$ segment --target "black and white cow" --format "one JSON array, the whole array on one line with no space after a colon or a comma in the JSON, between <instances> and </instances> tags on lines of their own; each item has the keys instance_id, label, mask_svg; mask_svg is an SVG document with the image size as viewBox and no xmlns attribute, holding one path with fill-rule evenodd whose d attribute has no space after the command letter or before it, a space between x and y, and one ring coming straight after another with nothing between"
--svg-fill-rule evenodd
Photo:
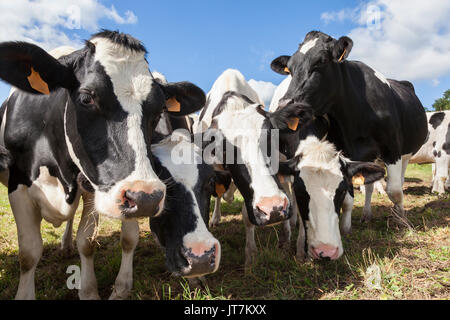
<instances>
[{"instance_id":1,"label":"black and white cow","mask_svg":"<svg viewBox=\"0 0 450 320\"><path fill-rule=\"evenodd\" d=\"M270 64L273 70L284 75L290 74L292 79L285 94L279 102L279 109L294 105L310 107L315 116L327 115L330 123L327 139L334 144L337 150L342 150L346 157L360 161L372 161L379 158L387 164L387 192L397 211L404 214L402 184L409 157L419 150L426 138L427 130L425 110L416 95L412 84L406 81L399 81L388 79L362 62L346 60L354 44L350 38L342 37L337 40L321 32L313 31L308 33L293 56L279 56Z\"/></svg>"},{"instance_id":2,"label":"black and white cow","mask_svg":"<svg viewBox=\"0 0 450 320\"><path fill-rule=\"evenodd\" d=\"M341 238L341 233L349 233L351 226L351 214L353 206L353 195L352 176L364 175L366 182L373 181L380 179L384 176L384 169L371 163L357 162L351 161L343 156L332 143L326 140L330 124L327 116L320 116L307 123L303 123L295 130L283 130L281 137L281 150L289 160L287 169L283 163L281 174L292 174L294 178L293 185L296 203L300 212L299 231L297 242L297 260L305 259L306 254L315 259L329 258L333 260L339 258L344 251ZM285 94L292 77L288 76L276 89L271 103L269 111L277 110L280 98ZM293 188L287 183L283 184L287 192ZM291 226L295 225L294 214L291 220ZM338 219L342 209L342 218ZM288 224L285 229L289 228Z\"/></svg>"},{"instance_id":3,"label":"black and white cow","mask_svg":"<svg viewBox=\"0 0 450 320\"><path fill-rule=\"evenodd\" d=\"M441 194L445 194L445 188L450 189L449 169L450 165L450 111L440 111L438 112L427 112L428 128L428 134L427 139L420 149L410 158L409 163L425 164L429 163L433 163L432 177L433 175L431 191ZM370 206L373 191L379 182L365 186L365 203L363 211L363 220L370 220L372 216L371 205Z\"/></svg>"},{"instance_id":4,"label":"black and white cow","mask_svg":"<svg viewBox=\"0 0 450 320\"><path fill-rule=\"evenodd\" d=\"M450 163L450 111L427 112L428 126L429 133L426 141L419 151L412 156L409 163L433 163L433 174L432 191L441 194L445 193L445 189L450 187L449 171Z\"/></svg>"},{"instance_id":5,"label":"black and white cow","mask_svg":"<svg viewBox=\"0 0 450 320\"><path fill-rule=\"evenodd\" d=\"M150 138L163 109L180 114L188 114L204 106L205 96L201 89L187 82L163 85L153 80L145 58L146 50L140 42L128 35L106 30L92 36L83 48L59 59L54 58L38 46L22 42L6 42L0 44L0 78L18 88L4 103L1 110L2 126L2 144L10 153L13 161L9 168L9 180L2 182L8 185L9 199L18 229L21 274L16 299L34 298L34 273L43 249L39 225L43 218L57 226L73 217L81 194L77 179L80 172L87 180L95 193L83 203L92 202L96 213L122 219L159 215L162 211L166 188L154 171L151 163ZM84 210L77 239L82 265L82 275L81 284L94 284L90 279L93 275L92 244L89 240L95 230L96 215Z\"/></svg>"},{"instance_id":6,"label":"black and white cow","mask_svg":"<svg viewBox=\"0 0 450 320\"><path fill-rule=\"evenodd\" d=\"M254 92L239 71L228 69L215 82L208 96L206 105L200 116L198 129L199 133L205 129L203 140L208 141L211 137L215 137L215 146L218 150L214 157L218 164L231 173L233 180L244 199L243 217L246 228L246 266L250 265L256 253L256 244L254 238L254 232L255 226L265 226L280 223L290 218L292 214L291 202L282 187L276 170L271 170L272 160L278 160L278 147L266 146L272 141L271 136L274 123L288 121L284 111L278 114L272 114L265 112L257 97L253 97L254 101L249 98ZM222 153L221 147L217 148L217 141L223 142L227 149ZM280 244L289 240L290 239L280 239ZM209 153L206 146L205 151L207 159ZM267 150L272 150L269 158ZM293 116L299 112L294 109Z\"/></svg>"}]
</instances>

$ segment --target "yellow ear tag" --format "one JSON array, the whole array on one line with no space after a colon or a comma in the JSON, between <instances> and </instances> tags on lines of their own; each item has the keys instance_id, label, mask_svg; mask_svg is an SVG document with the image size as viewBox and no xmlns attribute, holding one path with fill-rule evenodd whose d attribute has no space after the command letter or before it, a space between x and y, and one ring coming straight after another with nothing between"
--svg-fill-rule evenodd
<instances>
[{"instance_id":1,"label":"yellow ear tag","mask_svg":"<svg viewBox=\"0 0 450 320\"><path fill-rule=\"evenodd\" d=\"M226 192L225 186L221 184L217 183L216 182L215 188L217 196L220 197Z\"/></svg>"},{"instance_id":2,"label":"yellow ear tag","mask_svg":"<svg viewBox=\"0 0 450 320\"><path fill-rule=\"evenodd\" d=\"M355 185L364 185L365 180L364 177L365 176L360 175L352 177L352 184Z\"/></svg>"},{"instance_id":3,"label":"yellow ear tag","mask_svg":"<svg viewBox=\"0 0 450 320\"><path fill-rule=\"evenodd\" d=\"M289 118L287 121L288 126L292 131L296 131L299 123L299 118L295 117L291 117L293 118Z\"/></svg>"},{"instance_id":4,"label":"yellow ear tag","mask_svg":"<svg viewBox=\"0 0 450 320\"><path fill-rule=\"evenodd\" d=\"M51 94L50 93L47 83L41 78L40 74L31 67L31 73L27 78L31 87L37 91L47 95Z\"/></svg>"},{"instance_id":5,"label":"yellow ear tag","mask_svg":"<svg viewBox=\"0 0 450 320\"><path fill-rule=\"evenodd\" d=\"M173 97L167 100L166 101L166 106L168 111L173 112L180 112L181 108L181 107L180 103L176 100L177 99Z\"/></svg>"},{"instance_id":6,"label":"yellow ear tag","mask_svg":"<svg viewBox=\"0 0 450 320\"><path fill-rule=\"evenodd\" d=\"M344 51L340 57L338 61L339 62L341 62L343 60L346 53L346 49L344 49Z\"/></svg>"},{"instance_id":7,"label":"yellow ear tag","mask_svg":"<svg viewBox=\"0 0 450 320\"><path fill-rule=\"evenodd\" d=\"M284 72L289 73L290 73L290 71L287 66L286 68L285 66L284 71Z\"/></svg>"}]
</instances>

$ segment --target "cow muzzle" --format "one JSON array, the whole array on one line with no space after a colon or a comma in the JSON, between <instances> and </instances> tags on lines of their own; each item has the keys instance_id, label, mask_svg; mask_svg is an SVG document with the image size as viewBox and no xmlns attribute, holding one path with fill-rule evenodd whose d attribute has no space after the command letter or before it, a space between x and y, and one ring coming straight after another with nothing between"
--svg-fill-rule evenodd
<instances>
[{"instance_id":1,"label":"cow muzzle","mask_svg":"<svg viewBox=\"0 0 450 320\"><path fill-rule=\"evenodd\" d=\"M195 243L186 248L183 247L182 254L188 263L188 267L184 268L182 276L189 278L194 277L198 277L207 274L215 272L219 267L220 261L221 250L219 242L217 240L211 245L207 245L203 243Z\"/></svg>"},{"instance_id":2,"label":"cow muzzle","mask_svg":"<svg viewBox=\"0 0 450 320\"><path fill-rule=\"evenodd\" d=\"M321 244L315 247L310 247L310 253L313 259L322 260L336 260L340 257L339 248L335 246L327 244Z\"/></svg>"},{"instance_id":3,"label":"cow muzzle","mask_svg":"<svg viewBox=\"0 0 450 320\"><path fill-rule=\"evenodd\" d=\"M162 211L164 203L166 188L162 182L157 182L147 183L143 181L135 181L137 182L126 183L121 186L119 199L116 201L119 203L119 207L124 218L152 217L157 215Z\"/></svg>"},{"instance_id":4,"label":"cow muzzle","mask_svg":"<svg viewBox=\"0 0 450 320\"><path fill-rule=\"evenodd\" d=\"M256 207L254 210L255 221L258 226L264 226L276 224L280 223L285 220L290 218L289 202L286 197L273 196L275 197L263 197L256 203Z\"/></svg>"}]
</instances>

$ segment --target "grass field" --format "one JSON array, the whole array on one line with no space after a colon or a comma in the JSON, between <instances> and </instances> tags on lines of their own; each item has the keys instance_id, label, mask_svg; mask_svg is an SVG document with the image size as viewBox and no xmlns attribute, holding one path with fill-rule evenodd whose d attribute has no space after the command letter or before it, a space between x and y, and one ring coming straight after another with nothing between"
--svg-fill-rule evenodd
<instances>
[{"instance_id":1,"label":"grass field","mask_svg":"<svg viewBox=\"0 0 450 320\"><path fill-rule=\"evenodd\" d=\"M208 287L200 290L190 287L185 279L172 277L165 269L164 255L151 236L147 220L141 221L140 241L135 253L134 286L131 299L448 299L450 295L450 234L449 230L450 214L450 198L448 193L440 197L430 193L431 166L409 165L405 187L405 207L408 211L408 216L414 227L413 231L397 226L389 217L391 203L385 195L374 195L372 204L374 217L370 224L362 224L360 220L364 196L357 190L352 220L352 233L344 238L344 255L337 261L299 263L294 259L296 230L293 235L291 251L278 250L277 241L279 232L277 227L258 229L255 236L259 252L257 261L250 272L244 273L244 256L245 234L240 212L242 198L237 196L232 205L223 204L222 224L210 231L220 240L222 248L221 266L215 274L207 276ZM80 265L77 252L67 258L58 251L65 224L57 229L45 222L41 225L45 251L36 271L36 289L37 299L77 299L77 291L67 289L66 284L68 265ZM12 299L17 289L19 277L19 269L16 227L8 202L6 188L0 188L0 299ZM111 293L115 278L119 270L121 255L120 242L120 222L101 218L95 264L100 296L105 299ZM367 286L368 267L377 265L381 271L381 282L379 287ZM74 234L80 217L76 215Z\"/></svg>"}]
</instances>

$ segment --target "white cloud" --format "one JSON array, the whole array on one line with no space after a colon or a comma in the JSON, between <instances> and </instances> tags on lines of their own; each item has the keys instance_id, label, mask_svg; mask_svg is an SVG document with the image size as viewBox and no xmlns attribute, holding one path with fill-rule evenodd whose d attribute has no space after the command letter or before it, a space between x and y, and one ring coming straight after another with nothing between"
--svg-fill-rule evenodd
<instances>
[{"instance_id":1,"label":"white cloud","mask_svg":"<svg viewBox=\"0 0 450 320\"><path fill-rule=\"evenodd\" d=\"M12 1L0 1L0 41L7 41L16 40L32 42L37 44L48 50L63 45L68 45L76 47L81 45L82 41L76 34L76 30L83 30L91 32L99 31L99 21L102 19L108 19L113 21L118 24L131 24L137 22L137 17L132 11L126 11L123 16L118 13L114 6L106 7L97 0L37 0L33 1L29 0L16 0Z\"/></svg>"},{"instance_id":2,"label":"white cloud","mask_svg":"<svg viewBox=\"0 0 450 320\"><path fill-rule=\"evenodd\" d=\"M248 82L251 87L253 88L264 103L267 108L270 104L271 100L277 87L276 85L270 82L254 80L255 79L250 79Z\"/></svg>"},{"instance_id":3,"label":"white cloud","mask_svg":"<svg viewBox=\"0 0 450 320\"><path fill-rule=\"evenodd\" d=\"M338 12L324 12L321 17L326 24L335 21L342 22L348 19L359 25L347 34L354 42L353 49L349 59L360 60L373 67L389 77L398 79L438 81L439 77L450 73L450 2L446 0L436 0L432 2L417 0L412 0L407 2L399 0L390 1L386 0L374 0L353 9L344 9Z\"/></svg>"}]
</instances>

